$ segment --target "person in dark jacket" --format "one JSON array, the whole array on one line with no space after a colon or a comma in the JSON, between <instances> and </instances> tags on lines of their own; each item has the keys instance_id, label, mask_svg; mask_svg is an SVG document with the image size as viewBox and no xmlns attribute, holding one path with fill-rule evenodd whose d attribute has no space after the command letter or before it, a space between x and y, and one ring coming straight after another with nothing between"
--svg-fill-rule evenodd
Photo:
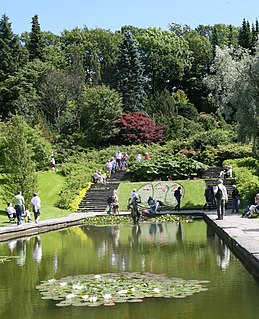
<instances>
[{"instance_id":1,"label":"person in dark jacket","mask_svg":"<svg viewBox=\"0 0 259 319\"><path fill-rule=\"evenodd\" d=\"M233 185L232 196L232 213L238 213L239 208L238 208L240 197L239 192L236 186L237 185Z\"/></svg>"},{"instance_id":2,"label":"person in dark jacket","mask_svg":"<svg viewBox=\"0 0 259 319\"><path fill-rule=\"evenodd\" d=\"M174 195L175 199L176 198L177 203L175 207L176 210L180 211L180 204L182 196L182 190L180 186L175 190Z\"/></svg>"}]
</instances>

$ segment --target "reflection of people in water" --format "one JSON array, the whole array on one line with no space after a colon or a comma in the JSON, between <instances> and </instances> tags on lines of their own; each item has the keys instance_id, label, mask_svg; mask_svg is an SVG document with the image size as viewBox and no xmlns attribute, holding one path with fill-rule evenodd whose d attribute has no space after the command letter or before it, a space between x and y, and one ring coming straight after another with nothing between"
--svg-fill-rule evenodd
<instances>
[{"instance_id":1,"label":"reflection of people in water","mask_svg":"<svg viewBox=\"0 0 259 319\"><path fill-rule=\"evenodd\" d=\"M151 223L150 226L149 232L152 236L153 235L157 233L162 233L163 231L163 227L162 223Z\"/></svg>"},{"instance_id":2,"label":"reflection of people in water","mask_svg":"<svg viewBox=\"0 0 259 319\"><path fill-rule=\"evenodd\" d=\"M33 259L38 263L40 263L42 258L42 247L41 240L39 236L36 236L34 240L34 245L32 255Z\"/></svg>"},{"instance_id":3,"label":"reflection of people in water","mask_svg":"<svg viewBox=\"0 0 259 319\"><path fill-rule=\"evenodd\" d=\"M132 229L132 242L133 246L137 246L138 244L139 238L141 233L141 229L139 224L137 224L133 226Z\"/></svg>"},{"instance_id":4,"label":"reflection of people in water","mask_svg":"<svg viewBox=\"0 0 259 319\"><path fill-rule=\"evenodd\" d=\"M117 248L119 246L120 232L119 226L114 226L111 231L112 231L112 234L114 239L114 243Z\"/></svg>"},{"instance_id":5,"label":"reflection of people in water","mask_svg":"<svg viewBox=\"0 0 259 319\"><path fill-rule=\"evenodd\" d=\"M16 240L13 240L9 242L8 245L9 249L11 252L11 254L16 246L17 242Z\"/></svg>"},{"instance_id":6,"label":"reflection of people in water","mask_svg":"<svg viewBox=\"0 0 259 319\"><path fill-rule=\"evenodd\" d=\"M21 239L17 240L16 249L17 255L17 259L16 259L18 267L19 266L23 266L25 264L26 258L26 245L25 240Z\"/></svg>"},{"instance_id":7,"label":"reflection of people in water","mask_svg":"<svg viewBox=\"0 0 259 319\"><path fill-rule=\"evenodd\" d=\"M226 244L216 235L215 239L218 240L218 250L217 259L217 263L221 270L225 271L228 267L230 262L230 251Z\"/></svg>"}]
</instances>

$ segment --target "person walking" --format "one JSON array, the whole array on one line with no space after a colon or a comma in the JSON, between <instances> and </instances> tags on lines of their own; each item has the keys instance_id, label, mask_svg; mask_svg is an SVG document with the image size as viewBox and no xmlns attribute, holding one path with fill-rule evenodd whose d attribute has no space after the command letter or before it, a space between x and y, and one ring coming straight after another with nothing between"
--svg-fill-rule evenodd
<instances>
[{"instance_id":1,"label":"person walking","mask_svg":"<svg viewBox=\"0 0 259 319\"><path fill-rule=\"evenodd\" d=\"M180 209L180 204L182 196L182 189L180 186L175 190L174 195L175 199L176 198L177 203L175 207L175 208L179 213Z\"/></svg>"},{"instance_id":2,"label":"person walking","mask_svg":"<svg viewBox=\"0 0 259 319\"><path fill-rule=\"evenodd\" d=\"M31 200L33 212L34 214L35 223L38 223L40 216L41 201L39 197L36 192L34 192L33 197Z\"/></svg>"},{"instance_id":3,"label":"person walking","mask_svg":"<svg viewBox=\"0 0 259 319\"><path fill-rule=\"evenodd\" d=\"M231 186L233 187L232 194L232 213L238 213L239 207L238 209L239 203L238 204L240 197L239 192L236 186L236 185Z\"/></svg>"},{"instance_id":4,"label":"person walking","mask_svg":"<svg viewBox=\"0 0 259 319\"><path fill-rule=\"evenodd\" d=\"M217 204L217 213L218 217L217 220L223 220L223 217L225 213L225 206L228 201L228 196L226 188L223 183L223 180L219 178L218 183L217 189L215 195L215 196Z\"/></svg>"},{"instance_id":5,"label":"person walking","mask_svg":"<svg viewBox=\"0 0 259 319\"><path fill-rule=\"evenodd\" d=\"M20 225L21 223L22 216L24 209L25 201L21 191L19 191L16 196L15 196L13 201L14 201L15 208L17 220L17 225Z\"/></svg>"}]
</instances>

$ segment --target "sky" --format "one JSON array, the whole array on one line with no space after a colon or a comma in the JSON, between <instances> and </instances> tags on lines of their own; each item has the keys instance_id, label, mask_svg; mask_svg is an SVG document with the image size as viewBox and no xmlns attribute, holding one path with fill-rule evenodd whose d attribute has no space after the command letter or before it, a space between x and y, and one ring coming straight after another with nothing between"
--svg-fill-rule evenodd
<instances>
[{"instance_id":1,"label":"sky","mask_svg":"<svg viewBox=\"0 0 259 319\"><path fill-rule=\"evenodd\" d=\"M186 24L194 28L200 24L207 25L213 25L219 23L230 24L240 27L244 18L252 24L259 16L259 0L148 0L130 0L126 1L120 0L15 0L0 0L0 15L6 14L11 22L13 32L17 34L27 31L31 31L31 25L32 17L37 13L40 25L42 31L50 31L58 35L65 29L71 30L75 27L101 28L113 31L120 30L121 26L130 25L142 28L153 27L157 27L167 31L170 23Z\"/></svg>"}]
</instances>

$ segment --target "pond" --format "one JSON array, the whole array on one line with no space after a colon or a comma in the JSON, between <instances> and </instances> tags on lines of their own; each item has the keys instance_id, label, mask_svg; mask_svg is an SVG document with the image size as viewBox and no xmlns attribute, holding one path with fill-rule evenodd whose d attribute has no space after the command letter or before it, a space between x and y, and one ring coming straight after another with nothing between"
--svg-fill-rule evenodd
<instances>
[{"instance_id":1,"label":"pond","mask_svg":"<svg viewBox=\"0 0 259 319\"><path fill-rule=\"evenodd\" d=\"M258 316L259 310L258 298L259 294L259 285L217 236L207 226L204 221L196 221L189 223L142 223L136 227L130 224L115 226L85 226L4 243L0 244L0 255L16 257L0 263L0 318L17 319L31 318L44 319L104 318L111 319L145 318L154 319L174 318L189 319L250 319ZM42 281L80 275L130 272L164 274L170 277L178 277L187 280L203 280L210 281L205 285L208 289L183 298L145 298L142 303L121 303L111 307L102 305L98 307L77 306L60 307L56 306L57 301L41 299L42 295L36 288Z\"/></svg>"}]
</instances>

